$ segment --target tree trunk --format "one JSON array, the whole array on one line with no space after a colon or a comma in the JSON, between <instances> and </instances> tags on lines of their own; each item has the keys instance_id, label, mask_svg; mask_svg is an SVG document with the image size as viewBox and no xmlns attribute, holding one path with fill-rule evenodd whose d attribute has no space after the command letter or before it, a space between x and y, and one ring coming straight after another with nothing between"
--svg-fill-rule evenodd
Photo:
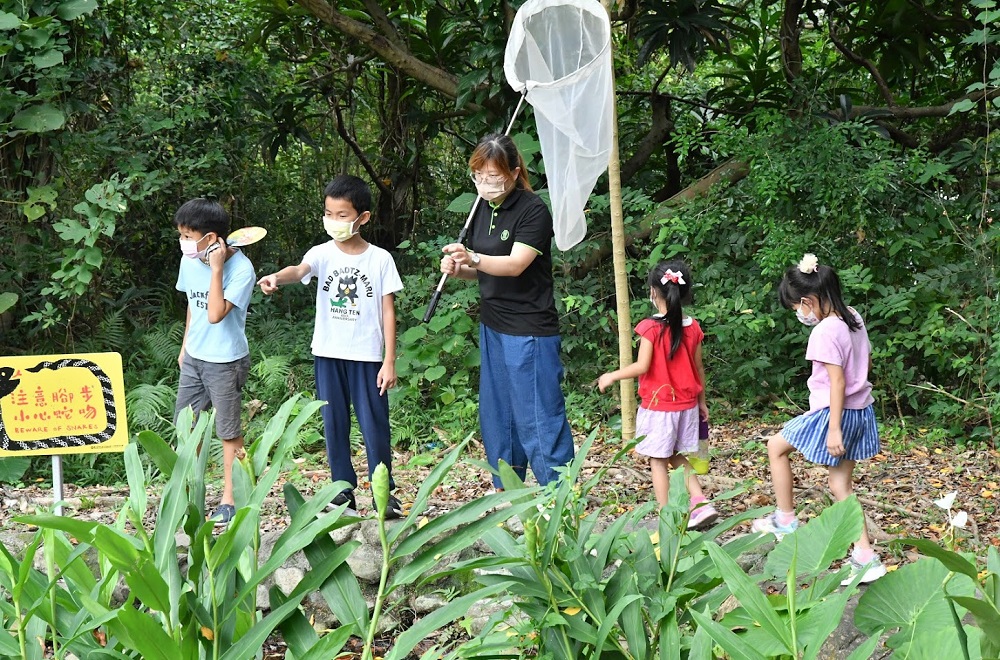
<instances>
[{"instance_id":1,"label":"tree trunk","mask_svg":"<svg viewBox=\"0 0 1000 660\"><path fill-rule=\"evenodd\" d=\"M413 214L411 201L416 172L407 162L418 162L419 158L409 158L409 143L411 139L411 128L407 118L410 114L404 87L408 80L390 68L383 76L382 105L380 112L381 137L378 170L381 174L375 205L376 225L372 233L375 243L386 249L393 249L410 233ZM414 139L418 149L420 140Z\"/></svg>"},{"instance_id":2,"label":"tree trunk","mask_svg":"<svg viewBox=\"0 0 1000 660\"><path fill-rule=\"evenodd\" d=\"M609 189L615 286L617 309L620 366L623 368L633 363L632 344L632 327L630 311L621 187L621 173L619 155L619 136L617 119L617 102L613 106L613 135L611 151L609 159ZM635 436L635 422L636 410L635 387L633 379L625 379L620 382L622 437L625 442L632 440ZM610 13L610 0L602 0L605 8ZM612 65L612 81L614 79Z\"/></svg>"},{"instance_id":3,"label":"tree trunk","mask_svg":"<svg viewBox=\"0 0 1000 660\"><path fill-rule=\"evenodd\" d=\"M782 64L785 77L788 82L793 82L802 75L802 55L799 37L800 33L799 20L804 4L804 0L786 0L780 28L780 39L782 55Z\"/></svg>"}]
</instances>

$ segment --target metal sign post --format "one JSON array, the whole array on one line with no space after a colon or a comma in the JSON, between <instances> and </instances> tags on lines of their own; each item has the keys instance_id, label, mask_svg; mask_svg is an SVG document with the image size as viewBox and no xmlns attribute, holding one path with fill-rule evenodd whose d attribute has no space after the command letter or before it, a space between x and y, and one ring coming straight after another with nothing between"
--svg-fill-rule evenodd
<instances>
[{"instance_id":1,"label":"metal sign post","mask_svg":"<svg viewBox=\"0 0 1000 660\"><path fill-rule=\"evenodd\" d=\"M55 515L62 516L63 486L63 480L62 459L62 455L52 455L53 484L53 501L55 506L54 511Z\"/></svg>"}]
</instances>

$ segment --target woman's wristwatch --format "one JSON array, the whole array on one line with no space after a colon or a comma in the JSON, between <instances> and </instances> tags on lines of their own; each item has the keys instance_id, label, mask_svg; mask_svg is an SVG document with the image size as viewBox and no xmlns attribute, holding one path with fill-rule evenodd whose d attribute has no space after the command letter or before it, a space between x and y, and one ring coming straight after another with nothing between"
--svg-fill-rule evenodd
<instances>
[{"instance_id":1,"label":"woman's wristwatch","mask_svg":"<svg viewBox=\"0 0 1000 660\"><path fill-rule=\"evenodd\" d=\"M481 258L479 254L471 250L466 250L470 260L470 264L472 268L476 268L480 265Z\"/></svg>"}]
</instances>

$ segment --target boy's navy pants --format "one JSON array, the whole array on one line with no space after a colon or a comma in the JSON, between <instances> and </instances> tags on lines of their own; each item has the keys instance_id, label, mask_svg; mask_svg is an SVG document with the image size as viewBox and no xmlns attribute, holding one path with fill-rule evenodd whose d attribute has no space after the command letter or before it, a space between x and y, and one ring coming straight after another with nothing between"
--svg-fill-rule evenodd
<instances>
[{"instance_id":1,"label":"boy's navy pants","mask_svg":"<svg viewBox=\"0 0 1000 660\"><path fill-rule=\"evenodd\" d=\"M350 408L352 404L365 443L369 478L377 465L382 462L390 472L390 487L394 487L392 480L388 393L380 395L376 377L382 364L315 356L314 363L318 399L328 402L321 409L324 427L328 459L333 481L343 480L356 487L358 482L351 458L350 430L351 426Z\"/></svg>"}]
</instances>

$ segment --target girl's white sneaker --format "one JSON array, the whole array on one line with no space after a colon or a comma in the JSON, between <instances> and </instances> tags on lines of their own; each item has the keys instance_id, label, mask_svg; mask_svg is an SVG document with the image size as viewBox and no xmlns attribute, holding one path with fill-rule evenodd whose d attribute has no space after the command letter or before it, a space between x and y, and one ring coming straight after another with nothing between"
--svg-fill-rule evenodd
<instances>
[{"instance_id":1,"label":"girl's white sneaker","mask_svg":"<svg viewBox=\"0 0 1000 660\"><path fill-rule=\"evenodd\" d=\"M859 583L866 584L874 581L885 575L887 570L876 554L868 563L862 564L852 556L849 556L847 563L850 568L850 574L841 583L842 586L847 586L851 584L860 573L862 576Z\"/></svg>"}]
</instances>

